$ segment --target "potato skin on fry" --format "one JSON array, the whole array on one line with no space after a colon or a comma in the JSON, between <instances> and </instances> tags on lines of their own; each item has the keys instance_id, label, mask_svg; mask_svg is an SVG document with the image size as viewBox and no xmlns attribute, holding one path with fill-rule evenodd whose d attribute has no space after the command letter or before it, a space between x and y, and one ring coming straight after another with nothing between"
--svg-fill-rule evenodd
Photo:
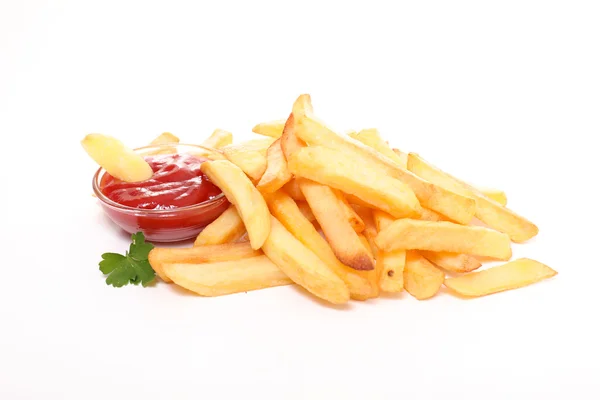
<instances>
[{"instance_id":1,"label":"potato skin on fry","mask_svg":"<svg viewBox=\"0 0 600 400\"><path fill-rule=\"evenodd\" d=\"M275 218L271 216L271 231L262 248L265 254L292 280L316 296L335 304L343 304L348 302L350 298L349 290L341 279L329 269L325 263L297 239Z\"/></svg>"},{"instance_id":2,"label":"potato skin on fry","mask_svg":"<svg viewBox=\"0 0 600 400\"><path fill-rule=\"evenodd\" d=\"M295 153L300 149L307 146L304 142L297 138L295 131L295 122L294 115L291 113L286 122L280 142L282 151L287 162L291 157Z\"/></svg>"},{"instance_id":3,"label":"potato skin on fry","mask_svg":"<svg viewBox=\"0 0 600 400\"><path fill-rule=\"evenodd\" d=\"M201 169L215 185L219 187L227 198L236 208L243 221L249 236L252 248L257 249L261 247L269 235L271 218L267 205L263 197L240 168L228 161L221 160L202 162Z\"/></svg>"},{"instance_id":4,"label":"potato skin on fry","mask_svg":"<svg viewBox=\"0 0 600 400\"><path fill-rule=\"evenodd\" d=\"M457 277L446 279L445 284L451 290L464 296L474 297L478 297L526 286L554 276L558 273L546 265L534 260L525 258L521 258L499 266L490 268L482 271L474 272Z\"/></svg>"},{"instance_id":5,"label":"potato skin on fry","mask_svg":"<svg viewBox=\"0 0 600 400\"><path fill-rule=\"evenodd\" d=\"M287 166L287 163L281 145L281 140L279 139L271 144L267 151L267 167L265 171L257 185L257 188L263 193L272 193L278 190L289 181L293 178Z\"/></svg>"}]
</instances>

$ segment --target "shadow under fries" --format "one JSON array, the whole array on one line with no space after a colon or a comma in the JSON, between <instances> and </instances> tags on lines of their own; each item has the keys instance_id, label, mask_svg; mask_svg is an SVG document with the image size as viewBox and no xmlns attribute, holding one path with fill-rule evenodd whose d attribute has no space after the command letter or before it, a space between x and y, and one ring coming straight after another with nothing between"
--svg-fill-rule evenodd
<instances>
[{"instance_id":1,"label":"shadow under fries","mask_svg":"<svg viewBox=\"0 0 600 400\"><path fill-rule=\"evenodd\" d=\"M438 293L439 296L439 294L446 295L464 300L470 300L477 299L477 297L465 296L459 293L453 291L449 289L445 286L443 285L440 289Z\"/></svg>"},{"instance_id":2,"label":"shadow under fries","mask_svg":"<svg viewBox=\"0 0 600 400\"><path fill-rule=\"evenodd\" d=\"M289 286L293 290L305 297L309 300L318 305L322 306L339 311L350 310L352 309L352 303L342 304L338 305L330 303L318 297L313 295L299 285L294 284Z\"/></svg>"},{"instance_id":3,"label":"shadow under fries","mask_svg":"<svg viewBox=\"0 0 600 400\"><path fill-rule=\"evenodd\" d=\"M404 290L401 292L397 293L381 292L378 298L374 299L370 299L365 302L368 302L371 300L383 299L388 300L401 300L409 296L407 292Z\"/></svg>"},{"instance_id":4,"label":"shadow under fries","mask_svg":"<svg viewBox=\"0 0 600 400\"><path fill-rule=\"evenodd\" d=\"M207 297L198 294L178 285L173 283L168 284L161 281L161 283L166 285L171 291L179 295L191 297L199 297L197 298ZM157 280L161 279L157 277Z\"/></svg>"}]
</instances>

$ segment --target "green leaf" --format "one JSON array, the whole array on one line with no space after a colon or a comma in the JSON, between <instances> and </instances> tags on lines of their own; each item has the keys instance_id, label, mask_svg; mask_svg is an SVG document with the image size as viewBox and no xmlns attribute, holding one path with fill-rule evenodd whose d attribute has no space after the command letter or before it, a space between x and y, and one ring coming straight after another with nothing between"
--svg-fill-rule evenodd
<instances>
[{"instance_id":1,"label":"green leaf","mask_svg":"<svg viewBox=\"0 0 600 400\"><path fill-rule=\"evenodd\" d=\"M155 247L150 243L145 242L145 238L142 232L138 232L132 235L132 243L130 247L128 255L133 258L137 260L147 260L149 252Z\"/></svg>"},{"instance_id":2,"label":"green leaf","mask_svg":"<svg viewBox=\"0 0 600 400\"><path fill-rule=\"evenodd\" d=\"M111 273L115 269L123 262L124 262L126 257L120 254L114 253L105 253L101 256L103 260L99 263L100 269L102 273L107 274Z\"/></svg>"},{"instance_id":3,"label":"green leaf","mask_svg":"<svg viewBox=\"0 0 600 400\"><path fill-rule=\"evenodd\" d=\"M145 238L142 231L132 235L132 243L128 252L125 256L117 253L105 253L101 256L103 260L99 263L100 271L107 275L106 284L116 287L121 287L130 283L136 285L142 284L145 287L155 279L155 273L148 261L148 253L155 247L150 243L145 242Z\"/></svg>"}]
</instances>

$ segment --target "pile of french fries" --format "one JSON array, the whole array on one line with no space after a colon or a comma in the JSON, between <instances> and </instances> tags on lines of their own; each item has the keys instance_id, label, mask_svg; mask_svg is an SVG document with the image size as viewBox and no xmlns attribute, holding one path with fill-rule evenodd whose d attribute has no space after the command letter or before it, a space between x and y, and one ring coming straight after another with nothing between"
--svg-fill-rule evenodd
<instances>
[{"instance_id":1,"label":"pile of french fries","mask_svg":"<svg viewBox=\"0 0 600 400\"><path fill-rule=\"evenodd\" d=\"M405 290L417 299L432 298L443 285L460 296L476 297L525 286L553 276L557 273L540 262L523 258L477 272L484 260L511 260L511 242L523 243L538 233L536 225L506 207L507 198L502 191L474 187L433 166L417 154L392 149L374 128L339 136L314 116L310 95L301 95L295 102L287 120L260 123L252 131L267 137L233 145L231 133L217 129L202 145L215 149L213 157L202 165L202 170L224 193L232 206L200 233L191 249L154 248L148 259L161 280L174 283L203 296L216 296L291 284L297 284L319 298L335 304L378 297L381 292L398 293ZM179 141L173 134L163 134L152 143L165 145Z\"/></svg>"}]
</instances>

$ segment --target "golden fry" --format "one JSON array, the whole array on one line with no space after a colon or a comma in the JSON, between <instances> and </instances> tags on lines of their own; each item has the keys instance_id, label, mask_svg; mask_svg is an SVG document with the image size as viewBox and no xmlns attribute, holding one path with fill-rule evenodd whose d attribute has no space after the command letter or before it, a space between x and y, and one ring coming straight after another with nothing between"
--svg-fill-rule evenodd
<instances>
[{"instance_id":1,"label":"golden fry","mask_svg":"<svg viewBox=\"0 0 600 400\"><path fill-rule=\"evenodd\" d=\"M475 226L465 226L448 222L435 222L407 219L401 219L396 221L378 235L375 242L379 248L388 251L403 249L427 250L437 252L444 251L456 253L464 253L479 256L491 257L502 260L509 260L512 254L510 238L505 234L486 228Z\"/></svg>"},{"instance_id":2,"label":"golden fry","mask_svg":"<svg viewBox=\"0 0 600 400\"><path fill-rule=\"evenodd\" d=\"M393 150L395 154L399 157L400 161L400 165L402 165L406 170L407 166L408 158L408 154L398 149L394 148Z\"/></svg>"},{"instance_id":3,"label":"golden fry","mask_svg":"<svg viewBox=\"0 0 600 400\"><path fill-rule=\"evenodd\" d=\"M404 287L404 276L403 272L405 267L406 257L406 251L402 249L387 252L382 250L378 250L377 263L377 268L380 272L380 276L379 285L382 291L393 293L401 292ZM373 217L377 233L385 229L395 221L392 216L380 210L373 210Z\"/></svg>"},{"instance_id":4,"label":"golden fry","mask_svg":"<svg viewBox=\"0 0 600 400\"><path fill-rule=\"evenodd\" d=\"M379 133L376 129L364 129L357 133L349 133L348 136L363 143L364 144L372 148L402 167L406 169L406 159L403 159L391 149L387 143L382 139Z\"/></svg>"},{"instance_id":5,"label":"golden fry","mask_svg":"<svg viewBox=\"0 0 600 400\"><path fill-rule=\"evenodd\" d=\"M276 121L271 121L260 123L254 126L252 130L253 132L261 135L266 136L277 138L281 137L284 127L286 120L274 120Z\"/></svg>"},{"instance_id":6,"label":"golden fry","mask_svg":"<svg viewBox=\"0 0 600 400\"><path fill-rule=\"evenodd\" d=\"M203 230L198 236L194 244L196 246L218 244L233 242L241 238L246 231L244 224L234 205L230 205L228 209L224 212L215 220L203 229Z\"/></svg>"},{"instance_id":7,"label":"golden fry","mask_svg":"<svg viewBox=\"0 0 600 400\"><path fill-rule=\"evenodd\" d=\"M218 296L292 284L293 282L272 262L264 255L233 261L214 262L198 264L184 264L172 263L164 265L164 272L172 281L178 285L203 296Z\"/></svg>"},{"instance_id":8,"label":"golden fry","mask_svg":"<svg viewBox=\"0 0 600 400\"><path fill-rule=\"evenodd\" d=\"M490 268L486 270L470 273L459 277L446 279L445 284L449 289L464 296L475 297L483 296L503 291L511 290L529 285L554 276L558 273L546 265L536 261L526 258L522 258L499 266Z\"/></svg>"},{"instance_id":9,"label":"golden fry","mask_svg":"<svg viewBox=\"0 0 600 400\"><path fill-rule=\"evenodd\" d=\"M289 161L290 157L300 149L307 146L304 142L297 138L295 131L295 121L294 116L295 115L291 114L286 122L281 139L281 146L283 154L287 161Z\"/></svg>"},{"instance_id":10,"label":"golden fry","mask_svg":"<svg viewBox=\"0 0 600 400\"><path fill-rule=\"evenodd\" d=\"M337 276L341 278L349 289L351 298L357 300L364 300L378 296L378 289L377 284L372 282L372 276L375 271L358 271L343 264L338 260L333 251L327 242L318 232L313 225L303 214L297 203L290 197L281 190L269 197L268 202L269 207L272 213L283 225L292 234L310 250L318 256Z\"/></svg>"},{"instance_id":11,"label":"golden fry","mask_svg":"<svg viewBox=\"0 0 600 400\"><path fill-rule=\"evenodd\" d=\"M164 274L163 269L164 264L173 263L187 263L195 264L239 260L244 258L255 257L262 254L262 250L253 250L247 241L242 243L230 243L226 244L201 246L190 248L161 248L157 247L151 250L148 257L150 264L157 274L166 282L172 281Z\"/></svg>"},{"instance_id":12,"label":"golden fry","mask_svg":"<svg viewBox=\"0 0 600 400\"><path fill-rule=\"evenodd\" d=\"M296 134L298 138L309 144L327 147L344 153L351 158L356 165L367 166L371 170L376 172L378 176L397 178L411 188L423 207L433 210L459 223L466 224L470 223L475 213L475 201L471 198L463 196L428 182L422 179L391 161L373 149L353 139L338 135L308 114L296 122Z\"/></svg>"},{"instance_id":13,"label":"golden fry","mask_svg":"<svg viewBox=\"0 0 600 400\"><path fill-rule=\"evenodd\" d=\"M306 201L306 199L303 194L299 187L297 179L293 179L284 185L282 189L296 201Z\"/></svg>"},{"instance_id":14,"label":"golden fry","mask_svg":"<svg viewBox=\"0 0 600 400\"><path fill-rule=\"evenodd\" d=\"M227 198L236 208L243 221L249 236L252 248L257 249L261 247L269 235L271 216L265 201L263 197L242 170L230 162L223 160L209 161L202 163L201 169L215 185L219 187Z\"/></svg>"},{"instance_id":15,"label":"golden fry","mask_svg":"<svg viewBox=\"0 0 600 400\"><path fill-rule=\"evenodd\" d=\"M202 146L209 147L209 148L218 149L222 148L231 144L233 140L233 136L232 133L221 129L215 129L211 135L202 143Z\"/></svg>"},{"instance_id":16,"label":"golden fry","mask_svg":"<svg viewBox=\"0 0 600 400\"><path fill-rule=\"evenodd\" d=\"M371 257L363 246L357 234L348 220L347 215L340 206L340 203L334 191L329 187L307 180L303 179L299 181L300 187L327 240L331 246L337 258L344 264L352 268L359 270L371 270L375 268Z\"/></svg>"},{"instance_id":17,"label":"golden fry","mask_svg":"<svg viewBox=\"0 0 600 400\"><path fill-rule=\"evenodd\" d=\"M320 258L297 239L275 218L271 216L271 231L262 248L267 257L274 263L290 278L296 283L315 295L334 304L342 304L348 302L350 296L349 289L341 279L333 272L328 267Z\"/></svg>"},{"instance_id":18,"label":"golden fry","mask_svg":"<svg viewBox=\"0 0 600 400\"><path fill-rule=\"evenodd\" d=\"M505 193L501 190L495 189L493 188L477 187L477 190L482 194L488 198L495 201L501 205L506 207L507 201L507 197Z\"/></svg>"},{"instance_id":19,"label":"golden fry","mask_svg":"<svg viewBox=\"0 0 600 400\"><path fill-rule=\"evenodd\" d=\"M420 253L428 260L435 265L447 271L458 273L464 273L473 271L481 267L482 263L477 258L464 254L460 254L448 252L443 252L421 251Z\"/></svg>"},{"instance_id":20,"label":"golden fry","mask_svg":"<svg viewBox=\"0 0 600 400\"><path fill-rule=\"evenodd\" d=\"M164 132L153 140L150 144L151 145L158 145L175 143L179 143L180 139L176 136L171 133L167 132Z\"/></svg>"},{"instance_id":21,"label":"golden fry","mask_svg":"<svg viewBox=\"0 0 600 400\"><path fill-rule=\"evenodd\" d=\"M385 212L380 210L373 210L373 216L377 231L380 232L384 230L396 220L392 217L392 216Z\"/></svg>"},{"instance_id":22,"label":"golden fry","mask_svg":"<svg viewBox=\"0 0 600 400\"><path fill-rule=\"evenodd\" d=\"M346 215L355 232L359 233L363 232L365 228L365 224L364 222L354 209L349 203L345 197L340 191L334 189L334 192L338 198L339 202L340 202L340 206Z\"/></svg>"},{"instance_id":23,"label":"golden fry","mask_svg":"<svg viewBox=\"0 0 600 400\"><path fill-rule=\"evenodd\" d=\"M287 163L282 150L280 138L272 143L267 152L267 168L256 187L263 193L272 193L280 189L284 185L292 179L292 175L287 167Z\"/></svg>"},{"instance_id":24,"label":"golden fry","mask_svg":"<svg viewBox=\"0 0 600 400\"><path fill-rule=\"evenodd\" d=\"M300 211L306 219L312 223L312 222L316 220L316 219L310 208L310 206L304 201L295 201L296 204ZM289 194L285 191L281 191L284 193L289 196Z\"/></svg>"},{"instance_id":25,"label":"golden fry","mask_svg":"<svg viewBox=\"0 0 600 400\"><path fill-rule=\"evenodd\" d=\"M536 225L503 206L495 201L491 200L473 187L446 173L434 166L428 163L415 153L409 153L408 165L410 170L424 179L441 186L456 193L473 198L476 202L476 209L475 216L480 220L490 227L498 231L508 234L513 241L518 242L523 242L537 235L538 229Z\"/></svg>"},{"instance_id":26,"label":"golden fry","mask_svg":"<svg viewBox=\"0 0 600 400\"><path fill-rule=\"evenodd\" d=\"M429 262L417 252L409 251L406 254L406 260L404 270L404 287L408 293L417 299L421 300L433 297L439 290L444 282L445 274Z\"/></svg>"},{"instance_id":27,"label":"golden fry","mask_svg":"<svg viewBox=\"0 0 600 400\"><path fill-rule=\"evenodd\" d=\"M111 175L116 178L126 182L137 182L150 179L153 175L153 170L143 157L124 145L122 142L113 137L101 134L88 134L81 143L87 154Z\"/></svg>"},{"instance_id":28,"label":"golden fry","mask_svg":"<svg viewBox=\"0 0 600 400\"><path fill-rule=\"evenodd\" d=\"M377 171L369 170L368 165L357 165L355 161L340 152L324 147L305 147L294 153L288 161L288 167L295 176L306 178L356 196L374 207L385 211L397 217L403 217L420 215L420 207L419 202L410 188L397 179L378 175Z\"/></svg>"}]
</instances>

